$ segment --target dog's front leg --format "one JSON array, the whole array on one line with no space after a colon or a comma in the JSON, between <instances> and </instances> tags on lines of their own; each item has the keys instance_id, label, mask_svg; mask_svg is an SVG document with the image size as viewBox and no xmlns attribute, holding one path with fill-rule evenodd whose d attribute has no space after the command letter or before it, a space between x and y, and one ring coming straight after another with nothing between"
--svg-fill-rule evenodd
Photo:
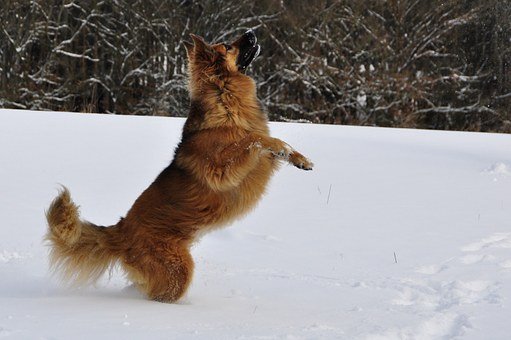
<instances>
[{"instance_id":1,"label":"dog's front leg","mask_svg":"<svg viewBox=\"0 0 511 340\"><path fill-rule=\"evenodd\" d=\"M314 165L310 160L297 151L293 149L290 145L281 140L277 138L269 137L261 137L259 140L262 147L270 152L276 158L287 161L293 165L303 170L312 170Z\"/></svg>"}]
</instances>

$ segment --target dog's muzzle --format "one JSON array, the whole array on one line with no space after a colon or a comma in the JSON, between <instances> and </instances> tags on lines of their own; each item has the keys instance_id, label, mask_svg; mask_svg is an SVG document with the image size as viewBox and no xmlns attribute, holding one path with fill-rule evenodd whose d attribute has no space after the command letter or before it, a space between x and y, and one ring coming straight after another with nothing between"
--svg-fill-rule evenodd
<instances>
[{"instance_id":1,"label":"dog's muzzle","mask_svg":"<svg viewBox=\"0 0 511 340\"><path fill-rule=\"evenodd\" d=\"M239 71L244 72L251 63L259 54L261 49L259 44L257 44L257 38L255 34L251 29L246 32L231 45L237 46L239 50L239 54L236 63Z\"/></svg>"}]
</instances>

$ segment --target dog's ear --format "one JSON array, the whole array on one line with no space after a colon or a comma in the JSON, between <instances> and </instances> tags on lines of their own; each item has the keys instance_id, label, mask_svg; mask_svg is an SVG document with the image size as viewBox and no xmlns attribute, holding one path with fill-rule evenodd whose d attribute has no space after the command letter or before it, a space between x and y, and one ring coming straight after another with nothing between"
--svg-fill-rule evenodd
<instances>
[{"instance_id":1,"label":"dog's ear","mask_svg":"<svg viewBox=\"0 0 511 340\"><path fill-rule=\"evenodd\" d=\"M185 46L188 58L190 58L192 56L194 48L194 44L192 42L184 41L183 42L184 46Z\"/></svg>"},{"instance_id":2,"label":"dog's ear","mask_svg":"<svg viewBox=\"0 0 511 340\"><path fill-rule=\"evenodd\" d=\"M205 42L203 38L199 36L192 33L190 35L191 39L192 38L194 45L194 46L197 51L204 50L208 47L207 43Z\"/></svg>"}]
</instances>

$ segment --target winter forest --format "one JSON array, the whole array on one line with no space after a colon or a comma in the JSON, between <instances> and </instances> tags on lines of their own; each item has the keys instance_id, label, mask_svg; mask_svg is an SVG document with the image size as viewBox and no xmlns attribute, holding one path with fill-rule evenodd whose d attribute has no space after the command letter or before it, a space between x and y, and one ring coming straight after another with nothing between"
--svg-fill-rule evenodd
<instances>
[{"instance_id":1,"label":"winter forest","mask_svg":"<svg viewBox=\"0 0 511 340\"><path fill-rule=\"evenodd\" d=\"M188 107L186 57L183 43L192 32L201 35L209 42L218 42L232 39L249 28L255 29L262 47L261 54L249 71L258 83L258 94L271 120L320 123L479 131L511 132L511 0L370 0L366 1L326 0L314 1L174 0L1 0L0 5L0 107L9 108L143 115L186 116Z\"/></svg>"}]
</instances>

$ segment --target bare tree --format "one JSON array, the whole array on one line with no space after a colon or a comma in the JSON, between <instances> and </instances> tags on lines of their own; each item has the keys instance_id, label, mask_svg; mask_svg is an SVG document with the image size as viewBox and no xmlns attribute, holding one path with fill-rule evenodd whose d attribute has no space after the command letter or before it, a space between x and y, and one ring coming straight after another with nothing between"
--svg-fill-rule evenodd
<instances>
[{"instance_id":1,"label":"bare tree","mask_svg":"<svg viewBox=\"0 0 511 340\"><path fill-rule=\"evenodd\" d=\"M257 80L261 99L273 120L510 132L511 90L510 60L511 8L509 1L479 0L422 1L418 0L374 0L355 2L346 0L292 1L269 0L253 1L216 0L208 1L186 0L5 0L0 3L0 107L7 107L129 114L182 116L187 113L188 101L186 75L186 58L183 43L191 32L202 35L209 41L226 41L249 28L256 29L264 48L261 56L251 71Z\"/></svg>"}]
</instances>

